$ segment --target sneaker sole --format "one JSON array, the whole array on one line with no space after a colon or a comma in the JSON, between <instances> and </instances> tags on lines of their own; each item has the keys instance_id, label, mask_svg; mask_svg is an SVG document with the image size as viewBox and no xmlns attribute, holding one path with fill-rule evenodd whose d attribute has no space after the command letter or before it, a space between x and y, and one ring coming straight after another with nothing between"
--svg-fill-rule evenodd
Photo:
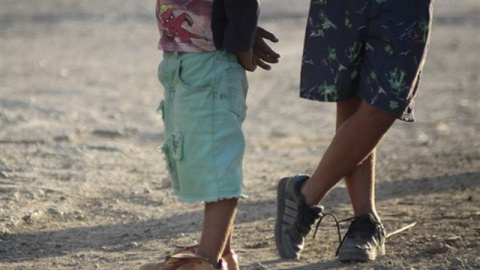
<instances>
[{"instance_id":1,"label":"sneaker sole","mask_svg":"<svg viewBox=\"0 0 480 270\"><path fill-rule=\"evenodd\" d=\"M385 245L381 245L381 246L371 252L367 253L366 252L362 252L362 250L354 249L343 251L341 251L338 255L338 260L342 262L367 262L376 260L376 258L385 255Z\"/></svg>"},{"instance_id":2,"label":"sneaker sole","mask_svg":"<svg viewBox=\"0 0 480 270\"><path fill-rule=\"evenodd\" d=\"M274 234L275 236L275 241L277 249L281 258L288 259L298 259L298 254L293 254L285 249L284 241L282 235L283 215L285 211L285 193L287 182L290 178L283 178L280 182L277 189L277 214Z\"/></svg>"}]
</instances>

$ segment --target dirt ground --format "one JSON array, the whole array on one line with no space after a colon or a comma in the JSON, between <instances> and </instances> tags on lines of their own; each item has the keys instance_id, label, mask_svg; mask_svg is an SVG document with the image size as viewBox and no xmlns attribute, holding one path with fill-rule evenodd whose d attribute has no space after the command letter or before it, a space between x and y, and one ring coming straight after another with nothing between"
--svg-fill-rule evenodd
<instances>
[{"instance_id":1,"label":"dirt ground","mask_svg":"<svg viewBox=\"0 0 480 270\"><path fill-rule=\"evenodd\" d=\"M162 55L156 50L157 34L154 18L154 1L101 0L38 0L32 1L0 0L1 77L0 144L0 268L5 270L38 269L136 269L144 263L158 260L176 243L197 241L202 220L202 203L184 204L171 195L162 155L156 150L163 139L163 126L155 110L162 96L162 90L156 78L156 69ZM235 227L234 247L239 254L241 269L480 269L480 109L480 5L478 0L438 0L435 5L435 17L431 45L416 106L416 123L395 123L378 150L377 183L377 207L388 233L416 221L415 227L388 239L386 256L367 264L343 264L335 261L334 255L338 244L334 223L326 219L315 238L309 238L302 258L297 261L280 260L275 250L273 231L276 208L276 186L281 177L298 173L312 173L333 134L334 106L298 99L299 70L308 0L284 1L262 0L261 25L277 34L281 41L273 47L282 55L281 62L271 72L259 71L249 74L248 116L244 126L248 144L245 159L245 188L249 198L241 201ZM340 183L330 194L325 203L326 208L343 220L353 214L344 185Z\"/></svg>"}]
</instances>

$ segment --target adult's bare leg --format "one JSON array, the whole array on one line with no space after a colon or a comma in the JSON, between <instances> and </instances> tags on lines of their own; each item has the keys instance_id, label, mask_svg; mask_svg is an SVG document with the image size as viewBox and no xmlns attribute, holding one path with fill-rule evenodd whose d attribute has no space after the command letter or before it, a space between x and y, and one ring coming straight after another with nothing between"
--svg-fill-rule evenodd
<instances>
[{"instance_id":1,"label":"adult's bare leg","mask_svg":"<svg viewBox=\"0 0 480 270\"><path fill-rule=\"evenodd\" d=\"M304 185L301 191L308 205L317 205L325 196L341 179L345 177L347 185L354 209L355 215L365 212L375 211L374 202L374 180L375 148L388 130L394 122L395 118L363 101L355 98L350 100L338 102L337 109L337 131L332 141L312 176Z\"/></svg>"}]
</instances>

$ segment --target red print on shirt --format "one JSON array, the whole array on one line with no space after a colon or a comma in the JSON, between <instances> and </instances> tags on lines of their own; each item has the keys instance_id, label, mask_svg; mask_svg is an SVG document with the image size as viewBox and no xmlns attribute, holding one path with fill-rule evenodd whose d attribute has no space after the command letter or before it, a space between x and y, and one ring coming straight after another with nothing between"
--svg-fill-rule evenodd
<instances>
[{"instance_id":1,"label":"red print on shirt","mask_svg":"<svg viewBox=\"0 0 480 270\"><path fill-rule=\"evenodd\" d=\"M179 15L175 15L171 6L166 4L162 4L160 8L159 15L163 27L165 28L163 33L165 37L172 39L179 38L181 42L186 43L192 43L191 39L195 38L200 39L207 39L204 37L191 32L184 27L185 23L189 27L193 26L194 22L189 14L184 12ZM191 8L202 0L191 0L183 6L186 8Z\"/></svg>"}]
</instances>

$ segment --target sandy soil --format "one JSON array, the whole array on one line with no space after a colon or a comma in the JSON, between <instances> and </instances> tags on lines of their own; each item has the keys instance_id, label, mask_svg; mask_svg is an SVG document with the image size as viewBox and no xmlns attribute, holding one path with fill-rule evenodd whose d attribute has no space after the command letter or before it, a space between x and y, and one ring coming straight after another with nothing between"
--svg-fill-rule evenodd
<instances>
[{"instance_id":1,"label":"sandy soil","mask_svg":"<svg viewBox=\"0 0 480 270\"><path fill-rule=\"evenodd\" d=\"M0 133L0 269L135 269L143 263L158 259L176 243L198 239L203 204L185 204L177 201L165 184L167 177L162 156L156 149L163 139L163 128L155 109L163 94L156 77L156 67L162 56L156 49L157 32L153 15L154 1L37 0L33 1L0 0L1 90ZM240 256L241 269L480 269L480 141L479 136L480 6L478 0L440 0L435 4L436 12L431 47L416 108L416 124L396 123L379 148L377 198L379 211L388 232L416 221L416 227L388 239L386 256L368 264L342 264L335 261L334 255L338 242L333 222L326 219L315 239L309 239L302 259L298 261L279 260L273 240L273 226L276 209L276 184L281 177L297 173L311 173L333 135L334 106L297 99L297 89L307 4L306 0L286 1L263 0L261 25L275 32L281 40L275 47L282 55L281 63L270 72L260 71L250 74L249 111L245 127L248 143L245 161L245 185L249 198L240 202L234 245ZM339 183L325 202L326 207L342 219L352 215L344 185Z\"/></svg>"}]
</instances>

